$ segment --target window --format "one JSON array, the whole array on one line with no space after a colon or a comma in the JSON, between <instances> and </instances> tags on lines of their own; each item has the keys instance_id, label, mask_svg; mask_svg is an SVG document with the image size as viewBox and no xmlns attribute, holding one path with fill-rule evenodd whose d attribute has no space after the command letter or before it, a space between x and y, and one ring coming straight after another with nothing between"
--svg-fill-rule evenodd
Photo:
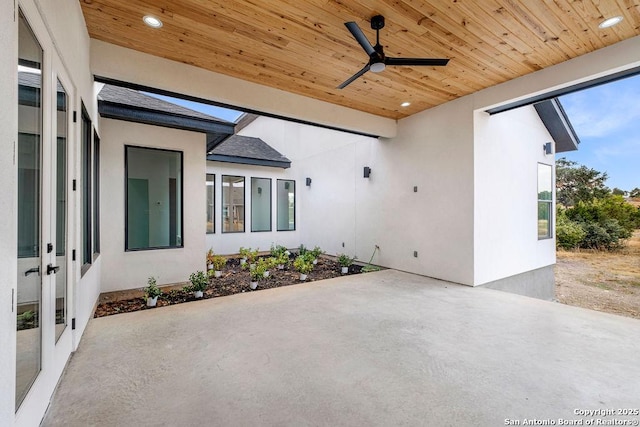
<instances>
[{"instance_id":1,"label":"window","mask_svg":"<svg viewBox=\"0 0 640 427\"><path fill-rule=\"evenodd\" d=\"M295 230L295 181L291 180L277 180L277 231L284 231Z\"/></svg>"},{"instance_id":2,"label":"window","mask_svg":"<svg viewBox=\"0 0 640 427\"><path fill-rule=\"evenodd\" d=\"M271 179L265 178L251 178L251 232L271 231Z\"/></svg>"},{"instance_id":3,"label":"window","mask_svg":"<svg viewBox=\"0 0 640 427\"><path fill-rule=\"evenodd\" d=\"M538 239L546 239L552 237L552 196L553 192L552 183L552 166L539 163L538 166Z\"/></svg>"},{"instance_id":4,"label":"window","mask_svg":"<svg viewBox=\"0 0 640 427\"><path fill-rule=\"evenodd\" d=\"M100 183L99 176L99 161L100 159L99 154L100 140L97 134L94 131L93 150L93 254L100 254L100 223L99 219L100 211L100 206L99 187Z\"/></svg>"},{"instance_id":5,"label":"window","mask_svg":"<svg viewBox=\"0 0 640 427\"><path fill-rule=\"evenodd\" d=\"M137 250L183 247L182 207L183 203L182 177L183 169L182 152L130 146L125 146L125 153L126 206L125 210L126 218L125 247L126 251Z\"/></svg>"},{"instance_id":6,"label":"window","mask_svg":"<svg viewBox=\"0 0 640 427\"><path fill-rule=\"evenodd\" d=\"M82 108L81 128L82 136L81 148L82 164L82 264L87 265L92 263L92 220L91 211L92 207L91 198L91 150L92 124L83 103Z\"/></svg>"},{"instance_id":7,"label":"window","mask_svg":"<svg viewBox=\"0 0 640 427\"><path fill-rule=\"evenodd\" d=\"M245 202L245 193L244 189L245 183L245 178L240 176L230 176L222 175L222 233L235 232L245 232L244 224L245 218L244 206Z\"/></svg>"},{"instance_id":8,"label":"window","mask_svg":"<svg viewBox=\"0 0 640 427\"><path fill-rule=\"evenodd\" d=\"M215 174L206 174L206 234L215 233Z\"/></svg>"}]
</instances>

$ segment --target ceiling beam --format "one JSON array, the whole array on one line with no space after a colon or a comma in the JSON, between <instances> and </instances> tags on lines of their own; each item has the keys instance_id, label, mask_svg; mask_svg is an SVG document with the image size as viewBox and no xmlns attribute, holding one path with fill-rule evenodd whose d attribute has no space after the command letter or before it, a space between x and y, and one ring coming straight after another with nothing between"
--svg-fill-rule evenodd
<instances>
[{"instance_id":1,"label":"ceiling beam","mask_svg":"<svg viewBox=\"0 0 640 427\"><path fill-rule=\"evenodd\" d=\"M482 111L496 110L511 104L526 105L544 99L545 95L554 93L556 97L562 89L615 75L640 67L640 35L595 51L500 84L474 93L474 108Z\"/></svg>"},{"instance_id":2,"label":"ceiling beam","mask_svg":"<svg viewBox=\"0 0 640 427\"><path fill-rule=\"evenodd\" d=\"M205 70L197 67L184 64L92 39L91 44L91 70L94 75L181 94L210 101L217 104L246 111L266 113L272 115L373 136L391 138L395 136L397 131L397 124L395 120L383 117L280 90Z\"/></svg>"}]
</instances>

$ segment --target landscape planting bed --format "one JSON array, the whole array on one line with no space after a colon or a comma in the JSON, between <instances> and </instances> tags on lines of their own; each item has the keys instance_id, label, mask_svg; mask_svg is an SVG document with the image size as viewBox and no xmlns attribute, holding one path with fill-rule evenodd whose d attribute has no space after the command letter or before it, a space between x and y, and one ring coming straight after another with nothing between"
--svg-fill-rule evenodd
<instances>
[{"instance_id":1,"label":"landscape planting bed","mask_svg":"<svg viewBox=\"0 0 640 427\"><path fill-rule=\"evenodd\" d=\"M268 289L333 278L341 276L340 266L335 260L321 257L305 282L300 281L298 272L290 266L283 270L271 269L269 276L260 281L258 287L255 291L249 289L250 277L248 269L241 269L239 259L229 259L220 278L210 278L208 287L204 292L203 298L196 299L191 291L181 289L189 283L186 283L163 287L163 294L158 298L157 305L159 307L199 300L226 296L244 292L253 292ZM94 318L116 314L148 309L142 288L138 290L118 292L101 295L98 306L94 314ZM349 274L361 274L362 266L354 264L349 267Z\"/></svg>"}]
</instances>

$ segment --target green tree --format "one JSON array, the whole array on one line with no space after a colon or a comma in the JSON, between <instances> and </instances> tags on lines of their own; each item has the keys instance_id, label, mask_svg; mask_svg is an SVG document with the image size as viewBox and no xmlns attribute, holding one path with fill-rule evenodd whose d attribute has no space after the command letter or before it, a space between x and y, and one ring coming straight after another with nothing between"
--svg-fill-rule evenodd
<instances>
[{"instance_id":1,"label":"green tree","mask_svg":"<svg viewBox=\"0 0 640 427\"><path fill-rule=\"evenodd\" d=\"M580 201L586 202L594 199L606 197L610 192L605 183L608 177L606 172L600 172L562 157L556 161L556 195L558 203L568 207L576 205Z\"/></svg>"},{"instance_id":2,"label":"green tree","mask_svg":"<svg viewBox=\"0 0 640 427\"><path fill-rule=\"evenodd\" d=\"M637 187L630 191L629 196L632 198L640 198L640 188L637 188Z\"/></svg>"},{"instance_id":3,"label":"green tree","mask_svg":"<svg viewBox=\"0 0 640 427\"><path fill-rule=\"evenodd\" d=\"M612 191L613 196L614 195L624 196L628 193L627 192L616 187Z\"/></svg>"}]
</instances>

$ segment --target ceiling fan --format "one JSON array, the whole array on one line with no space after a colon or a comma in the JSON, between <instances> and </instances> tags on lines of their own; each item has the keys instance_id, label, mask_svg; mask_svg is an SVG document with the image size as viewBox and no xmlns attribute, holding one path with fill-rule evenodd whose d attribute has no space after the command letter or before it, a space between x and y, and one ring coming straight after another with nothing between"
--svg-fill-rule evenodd
<instances>
[{"instance_id":1,"label":"ceiling fan","mask_svg":"<svg viewBox=\"0 0 640 427\"><path fill-rule=\"evenodd\" d=\"M416 66L444 66L448 64L449 59L426 58L395 58L385 56L382 46L379 41L379 30L385 27L385 18L381 15L372 16L371 23L371 28L376 31L376 45L373 47L369 41L355 22L348 22L344 24L347 28L369 56L369 63L339 86L338 89L344 88L368 71L377 72L383 71L387 65Z\"/></svg>"}]
</instances>

